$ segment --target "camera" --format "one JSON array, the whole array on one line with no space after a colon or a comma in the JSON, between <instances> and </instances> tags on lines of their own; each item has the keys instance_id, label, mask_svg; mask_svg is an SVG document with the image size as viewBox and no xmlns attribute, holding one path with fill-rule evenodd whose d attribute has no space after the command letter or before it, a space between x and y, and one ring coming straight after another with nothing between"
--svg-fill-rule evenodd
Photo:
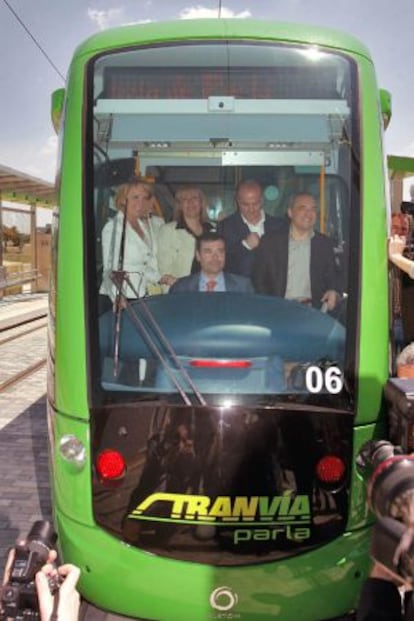
<instances>
[{"instance_id":1,"label":"camera","mask_svg":"<svg viewBox=\"0 0 414 621\"><path fill-rule=\"evenodd\" d=\"M6 583L1 589L0 612L0 619L14 619L18 621L37 621L40 617L38 609L38 602L35 583L35 575L47 561L50 550L54 547L57 537L51 524L46 521L36 521L32 526L25 540L25 544L15 546L15 555L10 570L10 574ZM49 583L52 593L59 587L58 582Z\"/></svg>"},{"instance_id":2,"label":"camera","mask_svg":"<svg viewBox=\"0 0 414 621\"><path fill-rule=\"evenodd\" d=\"M414 202L410 201L402 201L400 207L402 213L406 215L414 215Z\"/></svg>"},{"instance_id":3,"label":"camera","mask_svg":"<svg viewBox=\"0 0 414 621\"><path fill-rule=\"evenodd\" d=\"M395 575L414 585L414 455L404 454L401 447L395 446L387 441L370 441L362 446L356 461L357 468L359 472L367 482L367 497L369 507L377 517L377 521L373 528L371 543L371 556Z\"/></svg>"}]
</instances>

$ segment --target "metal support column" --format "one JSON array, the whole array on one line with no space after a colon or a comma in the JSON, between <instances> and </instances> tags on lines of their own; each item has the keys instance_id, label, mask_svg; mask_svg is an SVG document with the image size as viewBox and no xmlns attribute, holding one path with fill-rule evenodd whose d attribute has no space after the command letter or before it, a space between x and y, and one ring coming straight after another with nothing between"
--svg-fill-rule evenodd
<instances>
[{"instance_id":1,"label":"metal support column","mask_svg":"<svg viewBox=\"0 0 414 621\"><path fill-rule=\"evenodd\" d=\"M36 205L31 203L30 208L30 232L31 254L31 269L37 271L38 267L37 248L37 234L36 211ZM37 292L37 281L36 279L32 281L31 288L31 292Z\"/></svg>"},{"instance_id":2,"label":"metal support column","mask_svg":"<svg viewBox=\"0 0 414 621\"><path fill-rule=\"evenodd\" d=\"M2 200L2 195L0 190L0 281L4 283L6 275L5 273L5 269L3 265L3 220L2 213L3 209ZM3 298L4 292L3 288L0 286L0 300Z\"/></svg>"}]
</instances>

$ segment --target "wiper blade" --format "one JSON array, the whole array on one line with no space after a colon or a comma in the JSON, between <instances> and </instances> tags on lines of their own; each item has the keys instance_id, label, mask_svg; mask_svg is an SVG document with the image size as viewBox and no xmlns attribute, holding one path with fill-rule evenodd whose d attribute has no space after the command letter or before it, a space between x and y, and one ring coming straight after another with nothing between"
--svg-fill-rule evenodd
<instances>
[{"instance_id":1,"label":"wiper blade","mask_svg":"<svg viewBox=\"0 0 414 621\"><path fill-rule=\"evenodd\" d=\"M175 386L186 405L193 405L185 390L178 380L173 369L164 355L150 331L151 330L162 347L168 352L172 359L176 368L184 380L191 389L198 400L200 405L205 406L206 402L203 396L186 370L181 363L172 345L162 330L146 303L144 298L140 298L137 291L131 281L128 274L122 270L111 272L111 279L117 288L119 300L117 311L115 339L116 339L114 355L118 356L117 360L119 360L119 351L121 311L121 306L120 301L124 299L124 307L138 331L144 338L151 350L163 366L168 376ZM138 305L142 309L149 324L150 330L148 330L144 323L127 299L122 297L122 287L125 282L131 289L136 297Z\"/></svg>"}]
</instances>

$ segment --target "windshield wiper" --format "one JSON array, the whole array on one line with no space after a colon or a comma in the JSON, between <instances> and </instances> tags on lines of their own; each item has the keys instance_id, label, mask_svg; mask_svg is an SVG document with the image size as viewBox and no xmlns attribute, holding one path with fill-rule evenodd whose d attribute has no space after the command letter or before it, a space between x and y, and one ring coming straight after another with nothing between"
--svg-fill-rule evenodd
<instances>
[{"instance_id":1,"label":"windshield wiper","mask_svg":"<svg viewBox=\"0 0 414 621\"><path fill-rule=\"evenodd\" d=\"M198 400L200 405L205 406L206 402L203 396L198 389L187 371L183 366L172 345L163 331L146 303L144 298L140 298L136 289L132 283L127 272L123 270L113 271L110 276L117 289L116 327L115 332L114 357L114 375L117 377L119 366L119 347L121 328L121 319L122 305L151 350L159 361L163 366L168 376L175 386L186 405L193 405L185 390L185 388L179 381L174 372L174 368L170 364L168 360L161 350L167 351L174 363L176 369L179 373L184 381L191 389ZM136 301L139 307L143 312L148 323L149 330L139 315L134 309L128 299L122 296L122 288L125 283L131 289L136 297ZM156 339L162 347L160 348L157 344Z\"/></svg>"}]
</instances>

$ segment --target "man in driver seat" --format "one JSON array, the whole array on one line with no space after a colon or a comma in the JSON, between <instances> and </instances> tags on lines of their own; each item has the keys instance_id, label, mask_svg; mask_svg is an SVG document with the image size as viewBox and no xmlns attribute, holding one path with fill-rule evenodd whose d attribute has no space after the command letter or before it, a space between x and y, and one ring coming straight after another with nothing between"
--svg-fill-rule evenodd
<instances>
[{"instance_id":1,"label":"man in driver seat","mask_svg":"<svg viewBox=\"0 0 414 621\"><path fill-rule=\"evenodd\" d=\"M170 289L169 293L177 293L197 291L213 292L229 292L254 293L250 279L246 277L224 271L226 254L225 239L215 232L207 232L196 238L196 258L200 264L200 271L196 273L177 279Z\"/></svg>"},{"instance_id":2,"label":"man in driver seat","mask_svg":"<svg viewBox=\"0 0 414 621\"><path fill-rule=\"evenodd\" d=\"M317 202L310 193L298 193L291 198L287 212L290 222L289 227L267 233L263 236L257 249L253 270L252 279L255 288L258 293L282 297L311 305L326 311L333 311L340 297L335 288L336 275L334 254L332 242L327 236L314 230L317 216Z\"/></svg>"}]
</instances>

